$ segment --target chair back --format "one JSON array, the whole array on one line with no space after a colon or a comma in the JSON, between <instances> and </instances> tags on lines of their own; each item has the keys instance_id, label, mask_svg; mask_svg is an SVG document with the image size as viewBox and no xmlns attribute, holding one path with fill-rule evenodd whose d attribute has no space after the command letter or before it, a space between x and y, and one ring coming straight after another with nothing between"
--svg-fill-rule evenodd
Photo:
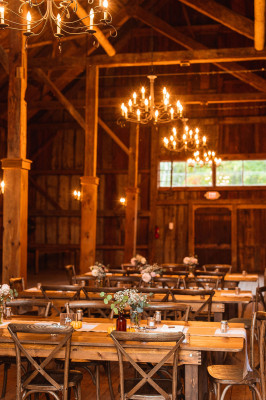
<instances>
[{"instance_id":1,"label":"chair back","mask_svg":"<svg viewBox=\"0 0 266 400\"><path fill-rule=\"evenodd\" d=\"M7 301L6 304L7 307L11 307L12 311L12 314L15 315L15 314L19 315L27 313L27 315L29 315L33 312L33 308L37 307L39 316L48 317L51 307L51 303L52 302L43 300L27 299L12 299L14 300Z\"/></svg>"},{"instance_id":2,"label":"chair back","mask_svg":"<svg viewBox=\"0 0 266 400\"><path fill-rule=\"evenodd\" d=\"M144 308L143 317L146 318L152 314L156 311L161 311L162 315L162 319L165 320L170 316L172 318L173 316L175 321L185 321L187 322L189 320L191 307L189 305L177 303L175 302L151 302L148 306Z\"/></svg>"},{"instance_id":3,"label":"chair back","mask_svg":"<svg viewBox=\"0 0 266 400\"><path fill-rule=\"evenodd\" d=\"M140 283L140 277L136 277L122 276L121 277L115 276L110 276L112 277L108 277L109 285L111 287L119 287L121 291L124 287L128 287L126 286L133 288L139 287Z\"/></svg>"},{"instance_id":4,"label":"chair back","mask_svg":"<svg viewBox=\"0 0 266 400\"><path fill-rule=\"evenodd\" d=\"M255 338L258 337L259 359L259 364L261 383L263 397L261 398L265 399L266 397L265 377L266 369L265 362L266 364L266 354L265 350L266 346L266 311L258 311L254 313L252 320L251 333L250 345L251 345L250 353L251 365L252 369L255 369L256 365L255 354Z\"/></svg>"},{"instance_id":5,"label":"chair back","mask_svg":"<svg viewBox=\"0 0 266 400\"><path fill-rule=\"evenodd\" d=\"M126 395L127 400L131 398L147 383L151 386L163 397L168 400L170 400L170 396L158 384L153 377L165 363L169 362L170 358L173 358L172 396L172 399L176 399L177 377L178 353L180 345L184 338L184 334L180 332L178 333L141 333L137 332L133 333L114 331L110 333L113 340L117 351L119 364L120 378L120 389L121 399L125 399L124 372L124 368L123 361L129 362L141 378L138 380L136 385L130 389L130 390ZM160 342L176 342L167 353L163 355L161 360L157 364L153 363L153 368L148 373L142 369L140 365L136 362L128 351L130 349L130 345L125 342L139 342L141 348L141 344L149 342L149 343ZM131 347L136 348L135 344Z\"/></svg>"},{"instance_id":6,"label":"chair back","mask_svg":"<svg viewBox=\"0 0 266 400\"><path fill-rule=\"evenodd\" d=\"M82 289L82 287L80 286L68 285L43 285L42 284L41 289L43 295L46 300L51 302L52 309L53 308L54 308L58 316L61 312L58 308L52 301L53 297L52 296L54 295L48 292L54 292L60 294L60 297L64 299L75 300L80 298L80 293ZM70 295L71 292L73 292L73 296Z\"/></svg>"},{"instance_id":7,"label":"chair back","mask_svg":"<svg viewBox=\"0 0 266 400\"><path fill-rule=\"evenodd\" d=\"M188 272L189 270L189 266L185 264L169 263L163 263L165 264L161 264L161 268L162 266L163 270L170 271L181 271Z\"/></svg>"},{"instance_id":8,"label":"chair back","mask_svg":"<svg viewBox=\"0 0 266 400\"><path fill-rule=\"evenodd\" d=\"M256 296L255 307L255 311L259 311L258 308L260 303L262 306L264 311L266 312L266 305L265 298L266 286L262 286L264 287L257 287L256 290Z\"/></svg>"},{"instance_id":9,"label":"chair back","mask_svg":"<svg viewBox=\"0 0 266 400\"><path fill-rule=\"evenodd\" d=\"M25 285L24 278L22 277L14 277L9 279L9 285L12 290L16 290L18 293L25 290Z\"/></svg>"},{"instance_id":10,"label":"chair back","mask_svg":"<svg viewBox=\"0 0 266 400\"><path fill-rule=\"evenodd\" d=\"M76 283L76 273L75 266L73 265L68 265L64 267L66 268L65 269L68 281L71 286L74 283Z\"/></svg>"},{"instance_id":11,"label":"chair back","mask_svg":"<svg viewBox=\"0 0 266 400\"><path fill-rule=\"evenodd\" d=\"M212 299L216 291L212 290L200 290L178 289L173 289L169 292L171 292L172 300L176 302L180 302L180 298L177 297L180 296L186 296L190 297L189 296L193 297L198 296L199 298L197 301L193 299L192 301L193 303L198 302L200 305L198 309L194 311L190 311L190 319L195 321L198 317L199 319L204 315L205 317L206 313L206 308L207 310L207 318L209 322L211 319L211 317ZM189 304L190 302L189 297L184 303Z\"/></svg>"},{"instance_id":12,"label":"chair back","mask_svg":"<svg viewBox=\"0 0 266 400\"><path fill-rule=\"evenodd\" d=\"M18 324L10 323L7 328L15 345L16 353L17 379L17 394L16 399L22 399L22 392L26 391L41 392L41 388L34 381L38 374L41 374L45 379L53 391L59 390L63 392L63 400L67 400L68 392L69 359L70 355L70 343L73 330L72 326L48 325L24 324ZM32 343L36 342L36 336L51 335L58 335L57 341L45 338L45 347L52 346L49 355L45 358L33 358L27 348L18 334L26 334L33 335L31 341L30 336L27 340L27 344L32 341ZM60 352L60 358L64 359L64 379L63 388L49 373L49 369L46 368L48 365ZM22 367L21 356L26 357L32 369L32 370L22 384L21 378L22 372Z\"/></svg>"},{"instance_id":13,"label":"chair back","mask_svg":"<svg viewBox=\"0 0 266 400\"><path fill-rule=\"evenodd\" d=\"M99 317L112 319L113 317L114 312L111 308L111 304L106 304L101 300L75 300L77 301L72 301L68 302L65 304L66 312L68 313L72 312L76 312L77 309L87 310L88 314L88 317L91 317L91 314L95 314L96 313L101 315Z\"/></svg>"},{"instance_id":14,"label":"chair back","mask_svg":"<svg viewBox=\"0 0 266 400\"><path fill-rule=\"evenodd\" d=\"M213 277L214 278L206 277L194 277L192 278L188 277L190 278L185 278L185 288L196 287L197 289L202 288L205 290L209 290L218 289L220 285L221 287L222 285L222 279Z\"/></svg>"},{"instance_id":15,"label":"chair back","mask_svg":"<svg viewBox=\"0 0 266 400\"><path fill-rule=\"evenodd\" d=\"M204 271L221 272L226 273L224 274L228 273L230 274L232 270L232 266L228 264L206 264L202 266L202 267Z\"/></svg>"},{"instance_id":16,"label":"chair back","mask_svg":"<svg viewBox=\"0 0 266 400\"><path fill-rule=\"evenodd\" d=\"M157 285L164 287L162 288L179 288L181 280L182 282L184 281L180 278L182 277L155 277L154 279L153 277L153 281L157 287ZM142 279L141 282L141 286L144 286L145 283Z\"/></svg>"}]
</instances>

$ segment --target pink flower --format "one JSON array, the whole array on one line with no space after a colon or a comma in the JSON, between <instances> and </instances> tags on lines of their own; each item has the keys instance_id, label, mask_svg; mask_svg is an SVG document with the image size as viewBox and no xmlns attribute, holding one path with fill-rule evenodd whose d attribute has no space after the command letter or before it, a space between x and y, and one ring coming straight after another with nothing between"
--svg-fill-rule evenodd
<instances>
[{"instance_id":1,"label":"pink flower","mask_svg":"<svg viewBox=\"0 0 266 400\"><path fill-rule=\"evenodd\" d=\"M156 273L155 272L151 272L151 277L155 277L156 275Z\"/></svg>"},{"instance_id":2,"label":"pink flower","mask_svg":"<svg viewBox=\"0 0 266 400\"><path fill-rule=\"evenodd\" d=\"M147 283L151 281L151 275L148 273L143 273L142 276L142 280Z\"/></svg>"},{"instance_id":3,"label":"pink flower","mask_svg":"<svg viewBox=\"0 0 266 400\"><path fill-rule=\"evenodd\" d=\"M131 258L131 265L134 265L135 266L137 261L136 257L132 257L134 258Z\"/></svg>"}]
</instances>

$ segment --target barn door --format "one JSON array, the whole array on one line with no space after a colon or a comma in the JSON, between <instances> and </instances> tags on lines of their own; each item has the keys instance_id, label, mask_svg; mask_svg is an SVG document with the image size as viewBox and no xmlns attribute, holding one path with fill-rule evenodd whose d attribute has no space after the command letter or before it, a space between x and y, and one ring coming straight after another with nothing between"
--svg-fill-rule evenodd
<instances>
[{"instance_id":1,"label":"barn door","mask_svg":"<svg viewBox=\"0 0 266 400\"><path fill-rule=\"evenodd\" d=\"M231 209L224 207L197 207L194 211L194 253L198 256L200 265L216 263L225 264L231 264Z\"/></svg>"}]
</instances>

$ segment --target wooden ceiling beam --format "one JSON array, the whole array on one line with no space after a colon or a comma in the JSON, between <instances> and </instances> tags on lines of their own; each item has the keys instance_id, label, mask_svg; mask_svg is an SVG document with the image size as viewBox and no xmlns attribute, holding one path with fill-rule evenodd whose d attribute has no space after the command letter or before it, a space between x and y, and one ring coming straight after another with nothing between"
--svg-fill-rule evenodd
<instances>
[{"instance_id":1,"label":"wooden ceiling beam","mask_svg":"<svg viewBox=\"0 0 266 400\"><path fill-rule=\"evenodd\" d=\"M105 56L99 55L87 59L88 64L96 65L101 68L108 68L138 66L149 66L153 62L154 65L177 65L187 60L191 64L214 63L214 64L221 63L227 63L237 61L245 62L246 61L265 60L266 56L266 51L258 52L252 47L246 47L242 48L207 49L194 50L166 51L150 53L152 52L138 53L128 53L118 54L111 58Z\"/></svg>"},{"instance_id":2,"label":"wooden ceiling beam","mask_svg":"<svg viewBox=\"0 0 266 400\"><path fill-rule=\"evenodd\" d=\"M253 21L235 12L213 0L178 0L182 3L187 6L192 8L198 12L214 20L236 32L250 39L254 39L254 25Z\"/></svg>"}]
</instances>

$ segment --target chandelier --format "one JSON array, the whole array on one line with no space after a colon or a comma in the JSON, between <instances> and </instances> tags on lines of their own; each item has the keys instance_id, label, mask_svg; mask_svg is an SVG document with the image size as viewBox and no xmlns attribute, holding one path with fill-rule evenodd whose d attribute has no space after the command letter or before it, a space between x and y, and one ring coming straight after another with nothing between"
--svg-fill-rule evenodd
<instances>
[{"instance_id":1,"label":"chandelier","mask_svg":"<svg viewBox=\"0 0 266 400\"><path fill-rule=\"evenodd\" d=\"M139 97L135 91L132 96L128 101L126 106L123 102L121 106L121 116L118 120L118 123L123 127L127 121L135 123L146 124L150 123L157 124L168 123L179 119L182 120L183 108L179 100L175 105L171 105L170 100L170 96L165 87L163 90L162 97L160 103L155 103L154 90L154 82L157 76L153 75L149 75L148 78L150 82L150 93L146 94L145 86L141 88L141 92Z\"/></svg>"},{"instance_id":2,"label":"chandelier","mask_svg":"<svg viewBox=\"0 0 266 400\"><path fill-rule=\"evenodd\" d=\"M164 136L163 141L164 147L171 151L179 152L183 151L188 152L192 152L197 150L201 148L205 149L207 144L207 140L206 136L201 137L199 134L199 130L197 127L194 131L186 125L184 129L183 135L178 135L176 127L172 127L172 132L169 138L165 137Z\"/></svg>"},{"instance_id":3,"label":"chandelier","mask_svg":"<svg viewBox=\"0 0 266 400\"><path fill-rule=\"evenodd\" d=\"M85 13L84 17L80 18L77 16L78 4L77 0L63 0L59 1L53 0L20 0L18 10L10 9L8 1L0 0L0 29L8 28L22 31L27 38L41 35L49 21L54 36L59 40L66 35L78 35L86 33L92 35L96 32L95 27L103 28L107 27L110 28L110 36L116 36L117 32L112 24L112 17L108 9L108 0L99 0L99 4L93 7L94 0L88 0L88 4L91 5L89 14Z\"/></svg>"},{"instance_id":4,"label":"chandelier","mask_svg":"<svg viewBox=\"0 0 266 400\"><path fill-rule=\"evenodd\" d=\"M215 151L205 149L205 150L200 152L198 149L195 153L194 151L193 157L189 158L187 161L188 165L194 167L197 165L200 166L208 165L210 166L214 165L218 166L222 163L222 159L217 157Z\"/></svg>"}]
</instances>

